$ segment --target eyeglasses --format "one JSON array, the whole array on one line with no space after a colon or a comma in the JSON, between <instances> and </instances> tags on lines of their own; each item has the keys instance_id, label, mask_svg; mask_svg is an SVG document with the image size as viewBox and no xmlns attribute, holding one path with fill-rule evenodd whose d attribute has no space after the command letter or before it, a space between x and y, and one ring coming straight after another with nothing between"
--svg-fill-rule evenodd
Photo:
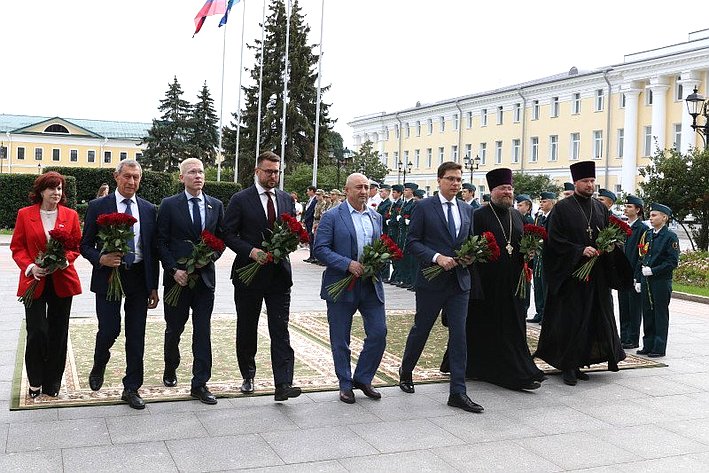
<instances>
[{"instance_id":1,"label":"eyeglasses","mask_svg":"<svg viewBox=\"0 0 709 473\"><path fill-rule=\"evenodd\" d=\"M266 174L271 175L275 175L279 174L280 170L276 169L274 170L270 170L261 168L257 168L257 169Z\"/></svg>"},{"instance_id":2,"label":"eyeglasses","mask_svg":"<svg viewBox=\"0 0 709 473\"><path fill-rule=\"evenodd\" d=\"M463 182L461 177L447 176L445 176L440 179L444 179L452 183L456 182L457 183Z\"/></svg>"}]
</instances>

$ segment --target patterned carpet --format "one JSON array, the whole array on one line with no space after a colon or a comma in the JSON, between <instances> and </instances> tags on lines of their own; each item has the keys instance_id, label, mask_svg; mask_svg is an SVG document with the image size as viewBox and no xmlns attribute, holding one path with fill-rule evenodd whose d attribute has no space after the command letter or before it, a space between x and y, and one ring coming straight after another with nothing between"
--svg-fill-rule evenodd
<instances>
[{"instance_id":1,"label":"patterned carpet","mask_svg":"<svg viewBox=\"0 0 709 473\"><path fill-rule=\"evenodd\" d=\"M60 394L56 399L43 395L35 399L27 397L28 386L23 362L25 331L21 329L11 404L11 409L25 409L87 405L114 404L120 402L125 362L123 347L125 342L122 333L112 350L112 356L107 368L103 388L97 392L91 391L88 385L88 376L91 369L97 323L95 318L71 319L69 345L66 369ZM329 345L327 317L321 312L291 313L291 342L296 355L294 384L300 386L306 391L319 391L334 390L338 388ZM148 402L190 399L189 392L191 373L191 323L187 325L181 341L182 363L178 370L178 387L168 389L162 385L163 361L162 355L164 322L161 317L148 317L146 336L145 373L141 396ZM219 397L240 397L241 377L238 370L235 353L235 315L214 315L212 321L213 366L209 389ZM407 335L414 316L410 311L393 310L387 312L387 350L373 383L378 386L395 385L398 381L398 371ZM414 374L415 382L446 382L449 377L438 370L447 339L446 328L436 323ZM257 355L256 396L273 394L273 381L270 366L269 341L265 313L259 326L259 346ZM620 369L666 366L654 361L629 354L625 361L620 363ZM351 346L354 355L361 350L364 334L361 318L356 317L353 323ZM533 352L539 335L539 326L529 325L527 331L528 342ZM534 360L546 372L556 372L553 368L538 360ZM594 365L588 371L606 370L606 365Z\"/></svg>"}]
</instances>

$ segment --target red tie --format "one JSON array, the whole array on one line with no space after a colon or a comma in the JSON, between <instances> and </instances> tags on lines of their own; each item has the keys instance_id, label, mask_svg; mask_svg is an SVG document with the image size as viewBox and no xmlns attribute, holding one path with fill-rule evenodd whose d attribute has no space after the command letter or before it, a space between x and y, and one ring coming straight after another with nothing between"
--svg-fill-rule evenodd
<instances>
[{"instance_id":1,"label":"red tie","mask_svg":"<svg viewBox=\"0 0 709 473\"><path fill-rule=\"evenodd\" d=\"M266 192L267 200L267 219L269 228L273 228L276 219L275 208L271 197L272 193L268 191Z\"/></svg>"}]
</instances>

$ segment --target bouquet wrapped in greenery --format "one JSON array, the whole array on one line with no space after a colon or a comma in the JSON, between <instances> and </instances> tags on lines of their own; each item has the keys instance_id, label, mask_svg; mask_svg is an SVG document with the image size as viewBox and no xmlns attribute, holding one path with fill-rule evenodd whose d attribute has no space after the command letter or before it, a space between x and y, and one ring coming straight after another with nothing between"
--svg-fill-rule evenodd
<instances>
[{"instance_id":1,"label":"bouquet wrapped in greenery","mask_svg":"<svg viewBox=\"0 0 709 473\"><path fill-rule=\"evenodd\" d=\"M518 280L517 288L515 294L521 299L526 299L527 283L531 281L533 277L532 271L528 264L540 253L543 243L547 237L547 233L545 228L541 226L529 224L525 224L523 228L523 233L520 244L520 250L524 259L524 264Z\"/></svg>"},{"instance_id":2,"label":"bouquet wrapped in greenery","mask_svg":"<svg viewBox=\"0 0 709 473\"><path fill-rule=\"evenodd\" d=\"M130 253L129 240L134 238L133 226L138 220L132 216L124 213L116 212L115 213L103 214L98 217L96 222L100 229L98 233L98 238L103 242L101 253L112 253L117 252L124 255ZM124 294L118 267L114 267L109 277L108 284L107 301L117 301L121 300Z\"/></svg>"},{"instance_id":3,"label":"bouquet wrapped in greenery","mask_svg":"<svg viewBox=\"0 0 709 473\"><path fill-rule=\"evenodd\" d=\"M463 267L467 266L466 261L470 260L470 264L477 263L486 263L490 261L496 261L500 255L500 249L492 232L484 232L481 236L475 235L471 236L462 244L460 249L456 251L456 256L453 258ZM422 272L425 278L430 281L434 279L444 272L444 268L437 264L431 266L423 269Z\"/></svg>"},{"instance_id":4,"label":"bouquet wrapped in greenery","mask_svg":"<svg viewBox=\"0 0 709 473\"><path fill-rule=\"evenodd\" d=\"M632 235L632 229L624 222L611 214L609 221L609 225L600 230L595 242L597 250L595 255L591 257L583 264L579 268L573 272L573 276L582 281L590 282L590 274L599 256L604 253L612 252L616 244L623 244L628 237Z\"/></svg>"}]
</instances>

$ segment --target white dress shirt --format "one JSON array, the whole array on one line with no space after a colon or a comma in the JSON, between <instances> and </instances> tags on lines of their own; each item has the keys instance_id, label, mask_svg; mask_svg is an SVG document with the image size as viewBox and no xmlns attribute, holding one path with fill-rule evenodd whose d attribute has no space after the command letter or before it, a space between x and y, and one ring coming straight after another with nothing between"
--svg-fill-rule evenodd
<instances>
[{"instance_id":1,"label":"white dress shirt","mask_svg":"<svg viewBox=\"0 0 709 473\"><path fill-rule=\"evenodd\" d=\"M439 191L438 196L443 210L444 218L448 224L448 207L447 203L450 202L452 205L451 209L455 226L456 232L456 236L460 234L461 222L460 211L457 204L457 199L453 197L453 200L449 201L443 197ZM436 264L436 260L440 253L435 253L431 261Z\"/></svg>"},{"instance_id":2,"label":"white dress shirt","mask_svg":"<svg viewBox=\"0 0 709 473\"><path fill-rule=\"evenodd\" d=\"M271 192L271 199L274 205L276 219L278 219L279 214L276 196L276 189L267 189L260 185L260 184L256 179L255 184L259 195L266 218L268 218L267 202L269 197L266 194L266 192Z\"/></svg>"},{"instance_id":3,"label":"white dress shirt","mask_svg":"<svg viewBox=\"0 0 709 473\"><path fill-rule=\"evenodd\" d=\"M188 208L188 212L193 223L194 223L192 208L193 205L190 199L194 198L198 198L198 206L200 214L202 225L202 231L205 227L206 217L206 203L204 198L204 194L200 191L198 195L192 195L185 189L185 195L187 199Z\"/></svg>"},{"instance_id":4,"label":"white dress shirt","mask_svg":"<svg viewBox=\"0 0 709 473\"><path fill-rule=\"evenodd\" d=\"M137 221L133 226L134 235L135 257L134 264L142 261L142 246L140 238L140 221L139 210L136 196L134 195L130 199L132 203L131 208L132 215ZM116 189L115 194L117 208L117 212L122 213L126 213L127 205L122 201L128 198L123 196Z\"/></svg>"}]
</instances>

